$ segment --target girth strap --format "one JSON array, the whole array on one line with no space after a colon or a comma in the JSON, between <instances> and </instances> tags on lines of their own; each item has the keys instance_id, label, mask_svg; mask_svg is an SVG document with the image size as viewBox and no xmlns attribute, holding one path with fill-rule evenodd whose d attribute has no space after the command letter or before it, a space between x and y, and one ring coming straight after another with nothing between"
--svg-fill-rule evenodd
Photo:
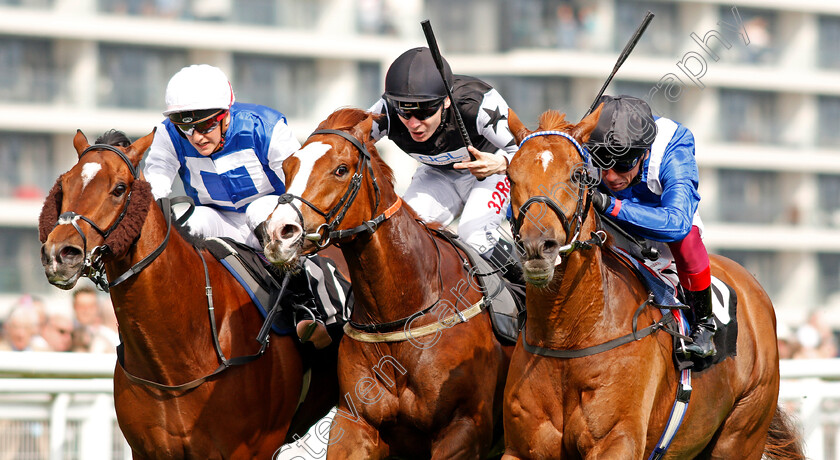
<instances>
[{"instance_id":1,"label":"girth strap","mask_svg":"<svg viewBox=\"0 0 840 460\"><path fill-rule=\"evenodd\" d=\"M548 357L568 359L588 356L604 352L628 343L639 340L654 333L659 330L663 330L671 335L680 334L671 327L675 324L675 319L673 315L670 311L661 318L660 320L641 330L637 330L637 320L639 315L645 306L650 305L655 305L651 294L637 309L633 319L633 325L631 333L606 342L598 345L579 349L567 350L554 349L535 346L528 344L525 338L525 323L520 333L523 348L530 353Z\"/></svg>"}]
</instances>

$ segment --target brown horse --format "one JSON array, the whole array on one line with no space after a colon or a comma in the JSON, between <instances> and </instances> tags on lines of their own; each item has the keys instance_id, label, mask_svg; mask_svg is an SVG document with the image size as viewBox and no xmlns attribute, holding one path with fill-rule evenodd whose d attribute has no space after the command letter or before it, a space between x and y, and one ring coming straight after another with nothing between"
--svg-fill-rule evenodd
<instances>
[{"instance_id":1,"label":"brown horse","mask_svg":"<svg viewBox=\"0 0 840 460\"><path fill-rule=\"evenodd\" d=\"M511 347L503 347L495 337L488 314L481 309L482 294L468 287L473 282L465 264L465 255L421 221L394 191L392 170L378 156L370 134L374 115L357 109L342 109L331 114L283 166L289 186L287 195L266 223L272 242L266 245L266 257L281 265L295 260L300 254L311 253L332 242L339 244L349 267L356 303L339 351L340 404L331 433L329 459L376 459L392 456L435 459L480 458L490 451L496 422L501 420L501 399Z\"/></svg>"},{"instance_id":2,"label":"brown horse","mask_svg":"<svg viewBox=\"0 0 840 460\"><path fill-rule=\"evenodd\" d=\"M335 349L322 355L312 375L313 386L300 409L300 418L291 423L302 392L302 357L293 337L273 335L264 356L243 365L220 367L220 351L230 364L259 350L255 336L264 322L247 293L206 250L198 251L175 231L170 231L169 214L154 204L150 187L136 168L153 139L153 132L127 147L98 144L91 146L79 130L73 141L80 161L58 180L41 214L42 261L48 281L61 289L71 289L79 278L104 269L112 286L110 291L124 348L124 368L117 364L114 376L114 396L118 423L136 458L199 459L269 459L294 431L303 431L336 404Z\"/></svg>"},{"instance_id":3,"label":"brown horse","mask_svg":"<svg viewBox=\"0 0 840 460\"><path fill-rule=\"evenodd\" d=\"M536 458L637 459L649 457L663 431L676 396L678 375L672 360L672 336L660 332L596 354L572 358L542 356L525 351L523 344L555 350L577 350L600 345L633 331L633 315L647 297L647 291L630 269L620 262L614 252L598 246L599 218L590 205L587 182L578 177L583 154L569 137L579 144L586 142L600 115L600 108L576 125L566 122L563 115L550 111L541 116L538 130L543 134L526 140L508 168L519 241L524 251L523 262L527 286L527 323L513 356L505 393L506 459ZM665 458L760 459L764 453L773 458L803 458L796 435L777 405L779 374L774 311L768 295L746 270L727 258L713 256L711 273L736 289L738 300L738 328L737 355L692 376L693 390L684 420ZM644 308L638 318L638 330L663 318L658 308ZM509 123L518 143L531 133L513 113ZM557 192L548 198L543 191Z\"/></svg>"}]
</instances>

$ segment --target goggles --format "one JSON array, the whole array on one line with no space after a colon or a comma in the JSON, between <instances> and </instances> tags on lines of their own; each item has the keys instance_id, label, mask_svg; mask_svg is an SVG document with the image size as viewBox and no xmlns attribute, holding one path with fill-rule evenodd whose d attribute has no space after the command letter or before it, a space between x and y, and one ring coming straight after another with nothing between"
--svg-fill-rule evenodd
<instances>
[{"instance_id":1,"label":"goggles","mask_svg":"<svg viewBox=\"0 0 840 460\"><path fill-rule=\"evenodd\" d=\"M639 162L644 156L648 148L632 148L625 151L618 157L614 151L606 147L600 148L590 149L592 156L599 161L596 163L603 163L602 169L611 169L618 173L625 173L631 171Z\"/></svg>"},{"instance_id":2,"label":"goggles","mask_svg":"<svg viewBox=\"0 0 840 460\"><path fill-rule=\"evenodd\" d=\"M222 110L217 114L199 122L195 123L181 123L173 122L183 134L189 137L193 135L195 131L201 134L208 134L215 130L219 126L221 122L227 115L228 111L226 110Z\"/></svg>"},{"instance_id":3,"label":"goggles","mask_svg":"<svg viewBox=\"0 0 840 460\"><path fill-rule=\"evenodd\" d=\"M405 103L397 102L393 104L393 108L399 116L407 120L413 117L420 121L426 120L437 113L443 103L443 99L435 102L430 105L426 104L422 105L418 103Z\"/></svg>"}]
</instances>

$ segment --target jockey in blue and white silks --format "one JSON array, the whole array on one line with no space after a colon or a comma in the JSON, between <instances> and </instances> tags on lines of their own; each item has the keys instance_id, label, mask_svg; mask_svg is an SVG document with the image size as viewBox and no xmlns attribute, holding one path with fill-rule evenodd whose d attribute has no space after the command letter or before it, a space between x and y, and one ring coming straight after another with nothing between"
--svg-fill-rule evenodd
<instances>
[{"instance_id":1,"label":"jockey in blue and white silks","mask_svg":"<svg viewBox=\"0 0 840 460\"><path fill-rule=\"evenodd\" d=\"M176 173L182 179L185 191L196 203L196 210L187 222L191 233L198 236L225 236L258 249L262 247L252 231L266 219L276 205L277 196L285 192L282 162L300 147L283 114L265 106L241 103L231 103L234 94L228 88L228 93L219 96L216 103L208 102L171 113L158 127L146 161L144 174L156 199L169 195ZM178 118L183 123L174 123L173 116ZM193 131L187 136L184 126Z\"/></svg>"},{"instance_id":2,"label":"jockey in blue and white silks","mask_svg":"<svg viewBox=\"0 0 840 460\"><path fill-rule=\"evenodd\" d=\"M301 147L281 112L260 105L236 103L231 84L220 69L207 65L193 65L182 69L171 78L166 90L166 118L157 128L144 169L144 177L150 183L155 199L169 196L176 174L182 179L187 195L195 200L196 208L186 224L191 234L200 237L227 237L258 250L262 249L255 231L268 217L275 208L279 196L285 192L282 162ZM292 275L280 306L293 307L300 341L312 341L317 349L327 346L332 340L324 324L335 324L344 305L336 305L327 294L325 283L334 283L337 290L343 290L334 271L322 270L322 266L333 267L334 263L314 254L302 260L303 269Z\"/></svg>"},{"instance_id":3,"label":"jockey in blue and white silks","mask_svg":"<svg viewBox=\"0 0 840 460\"><path fill-rule=\"evenodd\" d=\"M592 193L592 202L595 209L614 219L616 223L630 233L667 244L667 249L673 257L686 302L692 310L695 320L690 333L691 341L684 348L685 353L703 360L717 353L713 339L716 327L712 311L710 260L701 236L702 226L698 211L700 196L698 191L699 173L694 154L695 148L694 137L687 128L667 118L654 118L647 102L631 96L604 96L598 101L602 106L600 118L587 143L593 159L601 169L601 184Z\"/></svg>"}]
</instances>

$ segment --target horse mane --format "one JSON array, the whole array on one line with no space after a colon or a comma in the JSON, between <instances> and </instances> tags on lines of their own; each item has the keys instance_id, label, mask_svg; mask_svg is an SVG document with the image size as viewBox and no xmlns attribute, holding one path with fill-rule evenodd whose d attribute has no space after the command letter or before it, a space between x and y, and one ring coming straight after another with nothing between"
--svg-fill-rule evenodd
<instances>
[{"instance_id":1,"label":"horse mane","mask_svg":"<svg viewBox=\"0 0 840 460\"><path fill-rule=\"evenodd\" d=\"M542 131L547 130L566 131L574 127L576 125L565 120L565 113L561 113L555 110L548 110L541 115L539 119L539 126L538 130Z\"/></svg>"},{"instance_id":2,"label":"horse mane","mask_svg":"<svg viewBox=\"0 0 840 460\"><path fill-rule=\"evenodd\" d=\"M357 126L371 116L376 122L384 115L367 112L357 108L347 107L338 109L328 116L328 118L319 124L318 129L334 129L347 131L362 141L365 146L371 154L371 160L376 164L382 172L386 181L393 186L395 186L395 177L392 168L384 162L376 149L370 132L362 132Z\"/></svg>"},{"instance_id":3,"label":"horse mane","mask_svg":"<svg viewBox=\"0 0 840 460\"><path fill-rule=\"evenodd\" d=\"M127 148L131 145L131 141L125 133L119 130L111 129L100 136L95 140L94 144L104 144L113 146L117 146Z\"/></svg>"}]
</instances>

